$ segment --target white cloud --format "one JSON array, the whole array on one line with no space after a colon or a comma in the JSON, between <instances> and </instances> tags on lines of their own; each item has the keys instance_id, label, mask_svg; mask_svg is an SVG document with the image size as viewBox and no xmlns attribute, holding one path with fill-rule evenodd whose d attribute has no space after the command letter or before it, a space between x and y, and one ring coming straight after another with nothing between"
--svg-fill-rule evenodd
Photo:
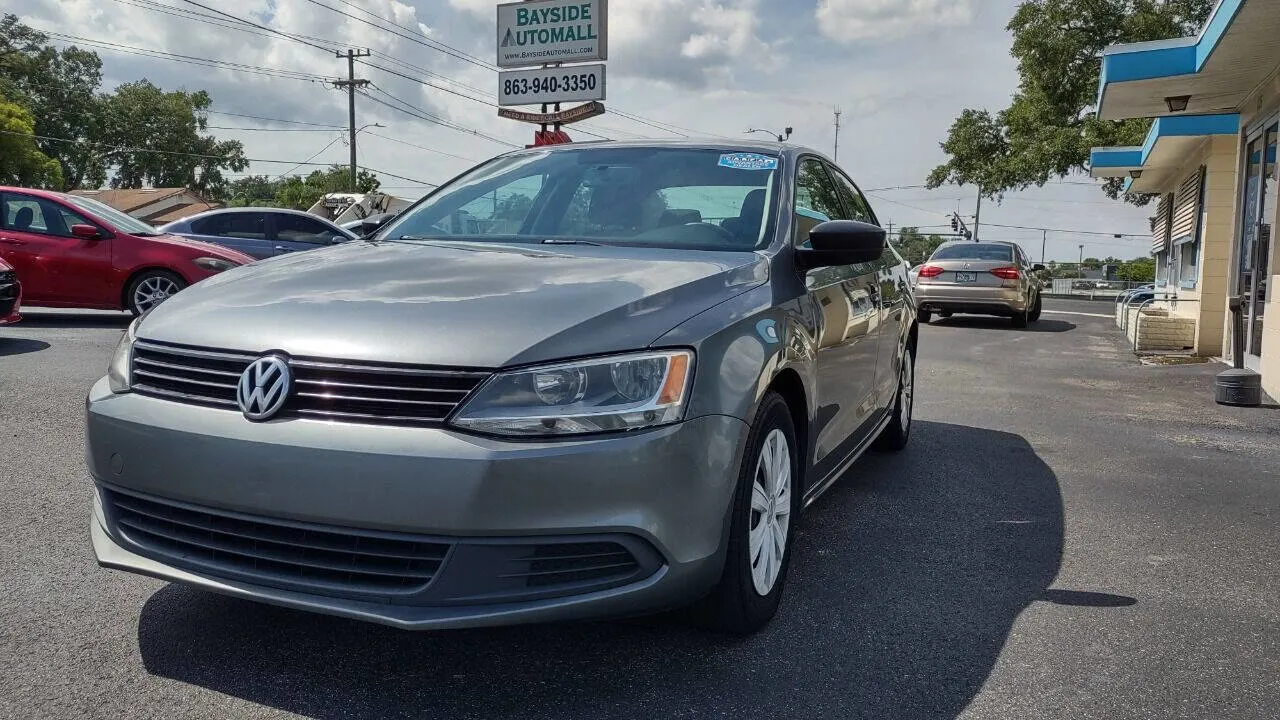
<instances>
[{"instance_id":1,"label":"white cloud","mask_svg":"<svg viewBox=\"0 0 1280 720\"><path fill-rule=\"evenodd\" d=\"M970 23L974 16L972 0L819 0L816 15L821 31L830 38L844 42L871 39L892 39L940 26L960 26Z\"/></svg>"}]
</instances>

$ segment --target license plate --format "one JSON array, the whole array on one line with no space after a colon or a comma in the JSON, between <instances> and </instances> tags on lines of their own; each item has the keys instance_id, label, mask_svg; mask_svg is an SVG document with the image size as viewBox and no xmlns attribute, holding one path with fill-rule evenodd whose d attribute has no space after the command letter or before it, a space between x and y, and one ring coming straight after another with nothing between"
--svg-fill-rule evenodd
<instances>
[{"instance_id":1,"label":"license plate","mask_svg":"<svg viewBox=\"0 0 1280 720\"><path fill-rule=\"evenodd\" d=\"M976 282L976 273L970 272L957 272L955 275L955 281L958 283L972 283Z\"/></svg>"}]
</instances>

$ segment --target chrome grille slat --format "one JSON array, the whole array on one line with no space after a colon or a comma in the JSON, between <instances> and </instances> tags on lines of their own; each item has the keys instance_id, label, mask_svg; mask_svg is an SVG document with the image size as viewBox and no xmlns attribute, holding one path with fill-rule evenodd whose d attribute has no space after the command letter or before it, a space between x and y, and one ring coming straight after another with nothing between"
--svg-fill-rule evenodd
<instances>
[{"instance_id":1,"label":"chrome grille slat","mask_svg":"<svg viewBox=\"0 0 1280 720\"><path fill-rule=\"evenodd\" d=\"M307 417L349 422L419 426L439 425L491 372L477 369L386 364L341 360L328 361L311 357L296 357L286 359L294 375L294 389L276 418ZM135 343L132 363L133 387L137 393L189 404L235 407L238 378L259 355L232 350L196 347L140 339Z\"/></svg>"}]
</instances>

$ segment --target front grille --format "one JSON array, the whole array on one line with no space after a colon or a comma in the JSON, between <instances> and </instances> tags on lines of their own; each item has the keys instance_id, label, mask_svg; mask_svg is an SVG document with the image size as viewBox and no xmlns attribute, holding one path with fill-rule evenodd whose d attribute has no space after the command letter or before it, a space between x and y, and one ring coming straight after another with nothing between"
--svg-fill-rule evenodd
<instances>
[{"instance_id":1,"label":"front grille","mask_svg":"<svg viewBox=\"0 0 1280 720\"><path fill-rule=\"evenodd\" d=\"M280 415L387 424L438 425L490 373L484 370L339 361L293 356L287 360L294 376L293 389ZM236 387L241 374L259 355L139 340L133 345L132 384L135 392L176 401L236 409Z\"/></svg>"},{"instance_id":2,"label":"front grille","mask_svg":"<svg viewBox=\"0 0 1280 720\"><path fill-rule=\"evenodd\" d=\"M404 595L419 592L434 578L451 546L429 541L412 536L289 522L161 502L114 491L104 491L114 523L125 537L148 554L161 556L180 567L194 567L217 575L242 577L255 581L332 594L379 595Z\"/></svg>"},{"instance_id":3,"label":"front grille","mask_svg":"<svg viewBox=\"0 0 1280 720\"><path fill-rule=\"evenodd\" d=\"M612 542L594 542L590 543L569 543L534 546L526 556L512 560L523 565L518 571L504 573L499 577L522 579L527 587L536 588L627 578L635 573L640 567L635 557L622 545Z\"/></svg>"},{"instance_id":4,"label":"front grille","mask_svg":"<svg viewBox=\"0 0 1280 720\"><path fill-rule=\"evenodd\" d=\"M7 316L12 310L15 303L18 297L20 286L17 281L16 272L10 270L5 271L0 271L0 318Z\"/></svg>"}]
</instances>

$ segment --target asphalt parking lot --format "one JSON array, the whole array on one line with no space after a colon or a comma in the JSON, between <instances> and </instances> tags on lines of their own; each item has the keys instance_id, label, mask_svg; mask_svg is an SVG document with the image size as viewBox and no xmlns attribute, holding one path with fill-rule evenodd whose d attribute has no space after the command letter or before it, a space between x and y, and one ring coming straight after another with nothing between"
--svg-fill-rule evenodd
<instances>
[{"instance_id":1,"label":"asphalt parking lot","mask_svg":"<svg viewBox=\"0 0 1280 720\"><path fill-rule=\"evenodd\" d=\"M1139 364L1106 318L1107 304L1048 299L1043 321L1022 332L1002 320L956 317L922 329L913 445L903 455L866 457L805 516L781 615L762 633L745 641L706 634L669 617L631 621L418 634L253 604L95 567L88 542L89 494L82 453L82 401L128 321L123 315L28 311L23 325L0 329L0 624L0 718L174 717L655 718L1275 718L1280 698L1280 416L1274 409L1222 409L1212 404L1212 365L1150 367Z\"/></svg>"}]
</instances>

